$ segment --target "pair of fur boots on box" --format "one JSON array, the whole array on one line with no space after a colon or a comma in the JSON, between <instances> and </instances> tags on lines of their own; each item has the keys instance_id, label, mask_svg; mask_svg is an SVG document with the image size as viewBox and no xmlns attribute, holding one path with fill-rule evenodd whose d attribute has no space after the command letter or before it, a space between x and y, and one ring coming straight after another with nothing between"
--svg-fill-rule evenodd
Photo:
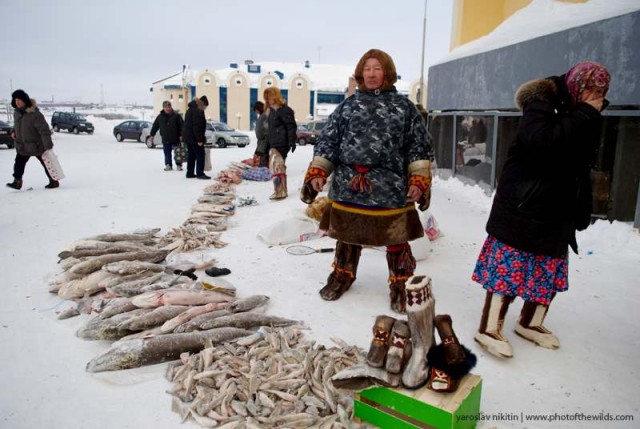
<instances>
[{"instance_id":1,"label":"pair of fur boots on box","mask_svg":"<svg viewBox=\"0 0 640 429\"><path fill-rule=\"evenodd\" d=\"M435 315L435 301L431 288L431 280L428 276L416 275L406 281L406 321L383 315L377 316L373 328L373 337L367 356L366 362L343 370L332 378L333 386L354 389L360 389L376 384L392 387L402 386L409 389L414 389L427 384L434 390L445 391L453 391L457 386L457 381L475 365L475 356L460 344L453 331L451 318L447 315ZM436 346L435 331L436 327L442 342Z\"/></svg>"}]
</instances>

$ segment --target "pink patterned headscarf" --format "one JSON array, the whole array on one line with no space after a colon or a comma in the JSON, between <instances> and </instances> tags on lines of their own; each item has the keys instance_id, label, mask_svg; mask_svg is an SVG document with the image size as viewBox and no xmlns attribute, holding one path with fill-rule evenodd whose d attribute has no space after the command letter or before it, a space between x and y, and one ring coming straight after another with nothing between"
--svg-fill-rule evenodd
<instances>
[{"instance_id":1,"label":"pink patterned headscarf","mask_svg":"<svg viewBox=\"0 0 640 429\"><path fill-rule=\"evenodd\" d=\"M586 89L595 88L604 88L605 96L609 87L611 76L607 69L602 64L588 61L575 64L565 75L565 82L572 99L574 103L579 102L581 93Z\"/></svg>"}]
</instances>

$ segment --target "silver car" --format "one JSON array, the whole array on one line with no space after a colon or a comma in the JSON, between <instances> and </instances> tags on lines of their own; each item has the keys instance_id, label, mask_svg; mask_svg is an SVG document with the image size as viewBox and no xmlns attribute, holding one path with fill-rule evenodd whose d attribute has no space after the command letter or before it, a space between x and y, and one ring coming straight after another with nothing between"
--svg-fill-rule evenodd
<instances>
[{"instance_id":1,"label":"silver car","mask_svg":"<svg viewBox=\"0 0 640 429\"><path fill-rule=\"evenodd\" d=\"M236 145L241 148L250 144L250 137L246 134L239 132L222 122L208 122L206 128L205 134L207 143L208 144L222 148L224 148L229 145Z\"/></svg>"}]
</instances>

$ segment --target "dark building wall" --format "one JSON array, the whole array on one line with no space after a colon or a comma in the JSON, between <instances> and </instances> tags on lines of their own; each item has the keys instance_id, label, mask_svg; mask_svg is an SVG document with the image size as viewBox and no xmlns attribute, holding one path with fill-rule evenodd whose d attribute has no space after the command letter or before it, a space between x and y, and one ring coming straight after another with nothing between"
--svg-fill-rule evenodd
<instances>
[{"instance_id":1,"label":"dark building wall","mask_svg":"<svg viewBox=\"0 0 640 429\"><path fill-rule=\"evenodd\" d=\"M428 110L474 110L515 109L513 98L515 91L520 84L532 79L562 74L578 61L591 60L604 64L612 74L612 84L607 97L613 106L640 106L640 53L640 11L559 32L494 50L477 54L430 67L428 75Z\"/></svg>"}]
</instances>

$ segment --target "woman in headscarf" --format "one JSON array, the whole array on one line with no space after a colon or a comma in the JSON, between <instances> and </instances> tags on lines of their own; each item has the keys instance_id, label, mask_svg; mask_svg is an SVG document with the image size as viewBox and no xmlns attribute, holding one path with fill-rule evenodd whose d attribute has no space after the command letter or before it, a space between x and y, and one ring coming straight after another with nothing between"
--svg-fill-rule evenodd
<instances>
[{"instance_id":1,"label":"woman in headscarf","mask_svg":"<svg viewBox=\"0 0 640 429\"><path fill-rule=\"evenodd\" d=\"M406 307L405 281L414 274L415 262L408 242L425 235L414 204L419 201L423 210L427 208L431 182L430 162L433 158L433 149L422 117L414 104L406 97L398 93L394 85L397 79L396 69L391 57L381 50L371 49L362 56L354 70L359 92L341 103L331 115L315 146L313 159L305 177L301 195L302 201L308 204L312 202L333 173L328 197L331 201L324 210L320 228L337 240L333 270L319 295L326 300L336 300L349 289L355 279L362 246L386 246L389 272L389 293L392 310L404 314Z\"/></svg>"},{"instance_id":2,"label":"woman in headscarf","mask_svg":"<svg viewBox=\"0 0 640 429\"><path fill-rule=\"evenodd\" d=\"M593 62L582 62L575 65L564 75L530 81L519 87L515 96L516 105L523 111L515 140L509 149L508 157L501 174L486 229L488 236L481 250L472 278L487 290L480 326L474 339L491 353L500 357L513 357L512 347L502 332L503 322L509 305L517 295L525 301L514 331L520 336L545 348L555 349L560 346L558 338L542 324L555 294L568 289L568 250L570 246L577 254L576 230L583 230L590 224L591 210L591 197L590 170L594 162L600 138L601 112L609 103L605 98L610 82L610 74L604 66Z\"/></svg>"}]
</instances>

